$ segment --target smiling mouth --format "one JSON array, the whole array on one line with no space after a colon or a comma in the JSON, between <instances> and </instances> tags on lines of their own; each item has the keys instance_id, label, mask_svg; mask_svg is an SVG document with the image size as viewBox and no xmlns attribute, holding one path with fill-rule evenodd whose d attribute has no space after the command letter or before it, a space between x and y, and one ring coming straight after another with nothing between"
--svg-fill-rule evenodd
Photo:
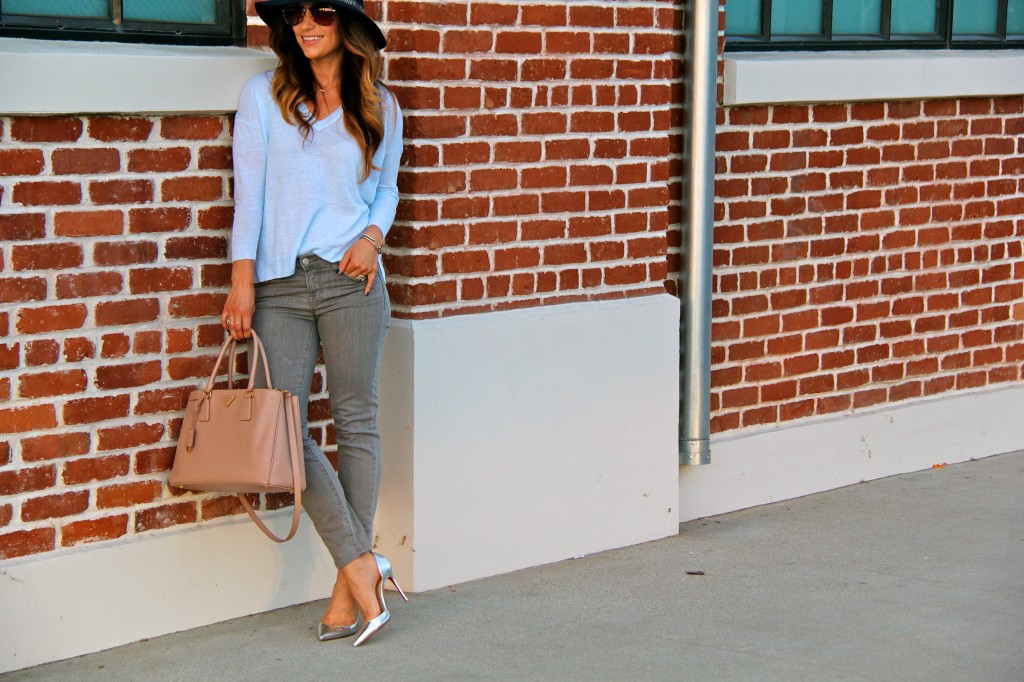
<instances>
[{"instance_id":1,"label":"smiling mouth","mask_svg":"<svg viewBox=\"0 0 1024 682\"><path fill-rule=\"evenodd\" d=\"M303 36L301 41L305 44L312 44L322 39L322 36Z\"/></svg>"}]
</instances>

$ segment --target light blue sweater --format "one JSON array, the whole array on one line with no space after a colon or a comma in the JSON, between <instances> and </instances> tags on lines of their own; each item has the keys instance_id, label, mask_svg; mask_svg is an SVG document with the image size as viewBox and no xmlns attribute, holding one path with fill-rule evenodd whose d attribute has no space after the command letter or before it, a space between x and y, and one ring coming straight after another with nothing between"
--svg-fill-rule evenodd
<instances>
[{"instance_id":1,"label":"light blue sweater","mask_svg":"<svg viewBox=\"0 0 1024 682\"><path fill-rule=\"evenodd\" d=\"M286 277L294 273L298 255L314 254L330 262L338 262L369 225L376 225L386 235L392 224L399 197L396 182L402 149L402 114L393 95L384 91L384 137L373 158L374 171L361 183L362 157L357 143L344 126L341 107L324 119L314 123L309 139L304 141L298 127L285 122L271 92L272 71L252 77L243 87L234 125L233 151L235 208L231 246L231 260L255 259L255 282Z\"/></svg>"}]
</instances>

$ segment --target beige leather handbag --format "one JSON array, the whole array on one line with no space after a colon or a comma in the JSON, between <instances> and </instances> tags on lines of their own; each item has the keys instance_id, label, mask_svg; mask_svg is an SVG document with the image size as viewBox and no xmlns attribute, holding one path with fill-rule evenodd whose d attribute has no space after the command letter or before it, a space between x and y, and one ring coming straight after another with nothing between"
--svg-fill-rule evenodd
<instances>
[{"instance_id":1,"label":"beige leather handbag","mask_svg":"<svg viewBox=\"0 0 1024 682\"><path fill-rule=\"evenodd\" d=\"M168 483L173 486L193 490L236 493L246 512L265 534L276 542L284 542L292 538L298 528L305 477L300 431L301 426L298 396L272 387L265 351L257 335L252 332L253 350L247 389L213 389L220 366L230 348L228 372L229 386L233 386L236 340L229 338L225 341L206 386L190 394ZM293 492L295 497L291 529L285 538L279 538L259 519L244 493L265 493L270 492ZM267 388L254 388L256 374L262 362Z\"/></svg>"}]
</instances>

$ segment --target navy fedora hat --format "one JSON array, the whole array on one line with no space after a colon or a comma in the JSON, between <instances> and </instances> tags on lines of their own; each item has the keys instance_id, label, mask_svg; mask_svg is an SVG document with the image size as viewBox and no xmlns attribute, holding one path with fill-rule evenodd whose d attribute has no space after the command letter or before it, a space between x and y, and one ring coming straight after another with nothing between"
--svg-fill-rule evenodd
<instances>
[{"instance_id":1,"label":"navy fedora hat","mask_svg":"<svg viewBox=\"0 0 1024 682\"><path fill-rule=\"evenodd\" d=\"M386 47L386 40L383 33L377 24L365 13L363 0L317 0L312 4L330 6L360 22L365 26L379 49ZM302 0L257 0L254 4L255 11L263 22L272 27L283 20L282 11L285 6L301 4Z\"/></svg>"}]
</instances>

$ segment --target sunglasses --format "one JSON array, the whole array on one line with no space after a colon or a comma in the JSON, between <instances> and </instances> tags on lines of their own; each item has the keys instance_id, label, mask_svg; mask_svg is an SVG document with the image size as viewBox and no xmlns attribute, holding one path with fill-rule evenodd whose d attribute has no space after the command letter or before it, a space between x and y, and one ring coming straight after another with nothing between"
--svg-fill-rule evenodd
<instances>
[{"instance_id":1,"label":"sunglasses","mask_svg":"<svg viewBox=\"0 0 1024 682\"><path fill-rule=\"evenodd\" d=\"M290 26L295 26L301 23L304 19L306 11L309 11L314 22L321 26L331 26L336 16L336 12L334 8L327 6L318 6L308 9L300 5L292 5L283 8L283 17L285 22Z\"/></svg>"}]
</instances>

